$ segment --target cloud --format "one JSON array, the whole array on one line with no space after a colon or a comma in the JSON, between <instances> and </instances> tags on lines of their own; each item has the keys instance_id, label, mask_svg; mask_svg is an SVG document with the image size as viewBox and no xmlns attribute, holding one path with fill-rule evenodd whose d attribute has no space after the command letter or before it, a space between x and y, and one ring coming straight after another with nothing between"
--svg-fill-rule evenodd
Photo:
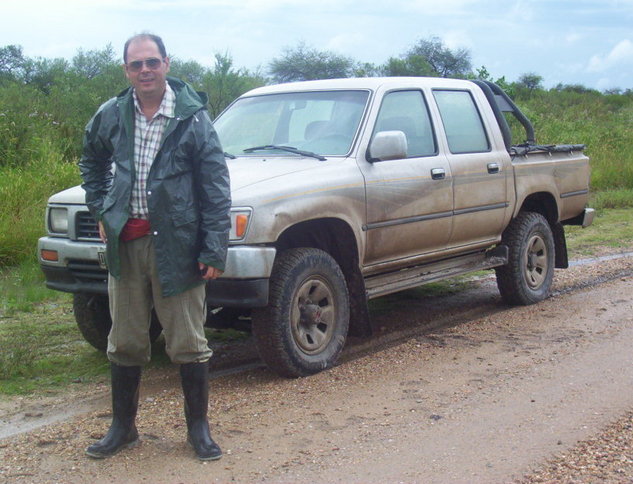
<instances>
[{"instance_id":1,"label":"cloud","mask_svg":"<svg viewBox=\"0 0 633 484\"><path fill-rule=\"evenodd\" d=\"M360 47L367 41L364 35L360 33L342 33L331 38L325 47L325 50L329 50L337 52L354 50L355 48Z\"/></svg>"},{"instance_id":2,"label":"cloud","mask_svg":"<svg viewBox=\"0 0 633 484\"><path fill-rule=\"evenodd\" d=\"M440 3L435 0L392 0L391 7L401 9L407 11L413 11L428 14L432 13L433 17L449 15L463 15L468 13L469 8L474 8L481 0L444 0Z\"/></svg>"},{"instance_id":3,"label":"cloud","mask_svg":"<svg viewBox=\"0 0 633 484\"><path fill-rule=\"evenodd\" d=\"M574 44L581 40L582 38L581 34L575 33L571 33L565 36L565 42L568 44Z\"/></svg>"},{"instance_id":4,"label":"cloud","mask_svg":"<svg viewBox=\"0 0 633 484\"><path fill-rule=\"evenodd\" d=\"M619 42L606 56L602 57L598 55L593 56L590 60L587 68L589 72L603 72L609 69L620 66L623 64L633 63L633 42L627 39L626 39Z\"/></svg>"},{"instance_id":5,"label":"cloud","mask_svg":"<svg viewBox=\"0 0 633 484\"><path fill-rule=\"evenodd\" d=\"M609 78L603 77L598 80L595 85L595 88L601 91L615 87L613 81Z\"/></svg>"},{"instance_id":6,"label":"cloud","mask_svg":"<svg viewBox=\"0 0 633 484\"><path fill-rule=\"evenodd\" d=\"M451 49L455 49L464 48L472 49L474 47L474 43L469 35L466 31L462 30L451 30L442 34L442 39L445 45Z\"/></svg>"}]
</instances>

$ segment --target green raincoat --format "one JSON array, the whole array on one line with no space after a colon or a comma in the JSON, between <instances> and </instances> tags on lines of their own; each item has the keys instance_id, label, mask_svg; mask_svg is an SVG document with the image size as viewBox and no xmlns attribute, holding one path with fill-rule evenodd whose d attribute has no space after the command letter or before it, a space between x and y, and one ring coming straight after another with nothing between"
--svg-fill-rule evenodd
<instances>
[{"instance_id":1,"label":"green raincoat","mask_svg":"<svg viewBox=\"0 0 633 484\"><path fill-rule=\"evenodd\" d=\"M147 181L147 196L151 232L154 242L163 296L175 295L204 282L199 273L197 261L224 271L230 226L230 189L229 176L222 148L205 107L207 95L195 92L189 85L179 80L167 77L168 82L176 95L175 117L168 122L160 148L152 164ZM95 219L103 222L107 237L106 255L110 274L114 277L120 277L119 236L129 216L130 197L135 176L134 153L134 106L132 88L128 88L115 98L104 103L86 126L83 151L79 164L88 207Z\"/></svg>"}]
</instances>

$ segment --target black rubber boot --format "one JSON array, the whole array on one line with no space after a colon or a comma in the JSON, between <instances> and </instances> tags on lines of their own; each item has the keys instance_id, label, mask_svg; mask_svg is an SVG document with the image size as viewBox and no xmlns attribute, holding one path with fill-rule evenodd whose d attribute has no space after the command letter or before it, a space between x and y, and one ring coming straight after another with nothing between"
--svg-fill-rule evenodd
<instances>
[{"instance_id":1,"label":"black rubber boot","mask_svg":"<svg viewBox=\"0 0 633 484\"><path fill-rule=\"evenodd\" d=\"M180 371L185 403L184 407L188 431L188 442L194 449L198 458L204 461L221 459L222 452L218 445L211 438L207 416L208 406L208 362L202 363L190 363L181 365Z\"/></svg>"},{"instance_id":2,"label":"black rubber boot","mask_svg":"<svg viewBox=\"0 0 633 484\"><path fill-rule=\"evenodd\" d=\"M138 441L138 432L135 425L135 420L138 407L141 366L121 366L111 363L112 410L113 414L112 423L108 432L100 441L89 446L86 450L87 455L94 458L105 458L113 455L125 448L133 447Z\"/></svg>"}]
</instances>

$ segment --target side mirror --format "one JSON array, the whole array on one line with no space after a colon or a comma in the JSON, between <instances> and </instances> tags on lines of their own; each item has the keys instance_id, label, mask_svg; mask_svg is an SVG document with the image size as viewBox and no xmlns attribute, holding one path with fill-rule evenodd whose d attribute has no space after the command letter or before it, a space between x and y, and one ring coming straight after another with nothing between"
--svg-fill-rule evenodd
<instances>
[{"instance_id":1,"label":"side mirror","mask_svg":"<svg viewBox=\"0 0 633 484\"><path fill-rule=\"evenodd\" d=\"M408 147L405 134L401 131L382 131L375 134L368 148L368 161L373 162L407 158Z\"/></svg>"}]
</instances>

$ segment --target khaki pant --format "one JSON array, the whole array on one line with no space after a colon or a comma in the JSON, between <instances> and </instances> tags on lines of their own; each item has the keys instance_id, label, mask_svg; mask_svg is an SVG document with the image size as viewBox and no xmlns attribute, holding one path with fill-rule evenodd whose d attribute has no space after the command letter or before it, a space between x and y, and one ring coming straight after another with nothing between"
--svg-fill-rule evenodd
<instances>
[{"instance_id":1,"label":"khaki pant","mask_svg":"<svg viewBox=\"0 0 633 484\"><path fill-rule=\"evenodd\" d=\"M162 326L166 342L166 351L173 363L181 364L207 361L213 353L208 346L204 331L204 323L206 319L205 285L201 285L174 296L162 297L158 276L152 235L140 238L120 244L121 274L120 280L109 275L108 286L111 318L113 323L108 339L107 355L110 361L122 366L138 366L149 362L151 355L151 346L149 333L152 307L155 311Z\"/></svg>"}]
</instances>

